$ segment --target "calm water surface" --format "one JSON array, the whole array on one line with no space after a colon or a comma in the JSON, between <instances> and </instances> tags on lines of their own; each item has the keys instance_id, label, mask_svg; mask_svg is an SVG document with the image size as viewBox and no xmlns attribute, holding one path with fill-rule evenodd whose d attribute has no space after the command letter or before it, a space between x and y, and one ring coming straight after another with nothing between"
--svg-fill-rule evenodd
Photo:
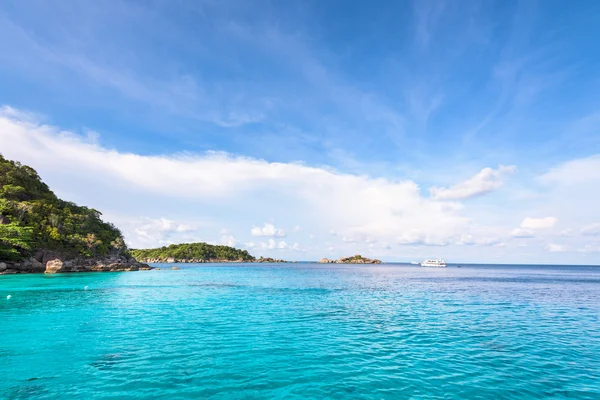
<instances>
[{"instance_id":1,"label":"calm water surface","mask_svg":"<svg viewBox=\"0 0 600 400\"><path fill-rule=\"evenodd\" d=\"M357 399L434 398L454 399L489 398L565 398L600 399L600 267L569 267L466 266L462 268L430 269L412 266L226 265L182 265L182 270L117 273L97 273L47 276L41 275L0 276L0 399L116 399L139 398L174 399L350 398Z\"/></svg>"}]
</instances>

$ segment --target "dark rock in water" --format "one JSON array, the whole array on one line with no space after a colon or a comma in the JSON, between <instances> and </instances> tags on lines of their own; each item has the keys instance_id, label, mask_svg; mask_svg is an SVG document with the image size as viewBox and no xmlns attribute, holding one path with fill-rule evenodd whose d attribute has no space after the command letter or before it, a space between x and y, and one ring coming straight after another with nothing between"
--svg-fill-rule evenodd
<instances>
[{"instance_id":1,"label":"dark rock in water","mask_svg":"<svg viewBox=\"0 0 600 400\"><path fill-rule=\"evenodd\" d=\"M24 264L27 266L28 270L39 273L44 272L46 268L45 265L34 257L29 258Z\"/></svg>"},{"instance_id":2,"label":"dark rock in water","mask_svg":"<svg viewBox=\"0 0 600 400\"><path fill-rule=\"evenodd\" d=\"M57 252L44 250L41 250L33 257L37 259L43 264L46 265L47 263L48 262L52 260L64 258Z\"/></svg>"}]
</instances>

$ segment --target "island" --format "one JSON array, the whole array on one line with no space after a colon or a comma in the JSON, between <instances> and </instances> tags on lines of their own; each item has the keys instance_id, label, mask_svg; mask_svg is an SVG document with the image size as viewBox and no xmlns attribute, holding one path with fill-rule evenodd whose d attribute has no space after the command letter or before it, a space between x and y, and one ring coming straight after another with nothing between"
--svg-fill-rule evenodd
<instances>
[{"instance_id":1,"label":"island","mask_svg":"<svg viewBox=\"0 0 600 400\"><path fill-rule=\"evenodd\" d=\"M262 257L262 256L259 258L254 260L253 262L262 263L288 263L288 261L282 259L278 259L269 257Z\"/></svg>"},{"instance_id":2,"label":"island","mask_svg":"<svg viewBox=\"0 0 600 400\"><path fill-rule=\"evenodd\" d=\"M130 253L120 230L112 224L102 220L100 211L59 199L40 178L34 169L15 161L7 160L0 154L0 274L85 272L150 270L154 267L138 262Z\"/></svg>"},{"instance_id":3,"label":"island","mask_svg":"<svg viewBox=\"0 0 600 400\"><path fill-rule=\"evenodd\" d=\"M247 251L224 245L213 245L203 242L175 244L158 248L148 249L132 249L131 253L137 260L148 263L249 263L253 262L260 263L283 263L287 261L268 257L266 258L262 256L258 259L251 255Z\"/></svg>"},{"instance_id":4,"label":"island","mask_svg":"<svg viewBox=\"0 0 600 400\"><path fill-rule=\"evenodd\" d=\"M212 263L235 262L251 262L256 259L246 251L223 245L213 245L202 242L174 244L158 248L146 249L132 249L131 254L138 260L142 262L153 263Z\"/></svg>"},{"instance_id":5,"label":"island","mask_svg":"<svg viewBox=\"0 0 600 400\"><path fill-rule=\"evenodd\" d=\"M348 264L380 264L382 260L367 258L360 255L355 255L350 257L342 257L337 260L325 258L321 259L318 263L327 263Z\"/></svg>"}]
</instances>

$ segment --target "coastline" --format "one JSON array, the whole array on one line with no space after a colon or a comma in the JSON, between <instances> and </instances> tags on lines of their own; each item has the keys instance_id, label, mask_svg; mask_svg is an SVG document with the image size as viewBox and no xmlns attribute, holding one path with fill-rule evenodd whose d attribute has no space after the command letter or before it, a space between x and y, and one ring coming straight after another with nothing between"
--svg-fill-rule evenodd
<instances>
[{"instance_id":1,"label":"coastline","mask_svg":"<svg viewBox=\"0 0 600 400\"><path fill-rule=\"evenodd\" d=\"M25 260L19 261L0 261L0 275L23 274L54 274L69 273L92 272L113 272L146 271L155 269L157 268L124 256L116 257L71 258L58 256L51 253L50 255L44 254L38 257L31 257Z\"/></svg>"},{"instance_id":2,"label":"coastline","mask_svg":"<svg viewBox=\"0 0 600 400\"><path fill-rule=\"evenodd\" d=\"M288 263L290 262L282 259L266 258L260 257L262 258L249 260L239 259L232 260L226 259L186 259L164 258L142 258L137 261L145 263L166 263L170 264L183 263Z\"/></svg>"}]
</instances>

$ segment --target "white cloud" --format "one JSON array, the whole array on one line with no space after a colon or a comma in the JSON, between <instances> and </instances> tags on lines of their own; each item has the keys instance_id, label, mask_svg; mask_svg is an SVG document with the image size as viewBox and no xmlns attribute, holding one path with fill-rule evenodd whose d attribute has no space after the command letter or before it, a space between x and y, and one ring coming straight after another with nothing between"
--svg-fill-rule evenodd
<instances>
[{"instance_id":1,"label":"white cloud","mask_svg":"<svg viewBox=\"0 0 600 400\"><path fill-rule=\"evenodd\" d=\"M549 252L564 252L569 250L567 246L559 244L557 244L551 243L547 245L546 248Z\"/></svg>"},{"instance_id":2,"label":"white cloud","mask_svg":"<svg viewBox=\"0 0 600 400\"><path fill-rule=\"evenodd\" d=\"M482 246L497 246L501 243L500 239L492 237L475 237L472 235L467 234L463 234L452 244L461 245L466 245L471 246L475 245Z\"/></svg>"},{"instance_id":3,"label":"white cloud","mask_svg":"<svg viewBox=\"0 0 600 400\"><path fill-rule=\"evenodd\" d=\"M134 243L135 245L150 246L150 247L174 243L174 238L181 236L177 234L196 231L196 228L187 224L183 224L164 218L159 218L155 219L144 217L134 219L122 219L120 226L124 232L128 243Z\"/></svg>"},{"instance_id":4,"label":"white cloud","mask_svg":"<svg viewBox=\"0 0 600 400\"><path fill-rule=\"evenodd\" d=\"M76 135L56 128L0 115L0 140L3 144L2 151L6 157L20 160L47 174L62 175L61 182L75 176L108 192L123 188L143 196L156 195L216 202L236 196L271 193L286 196L298 206L293 210L287 209L287 215L305 215L325 229L334 229L347 236L359 234L375 238L400 236L407 231L414 231L425 237L442 238L466 230L469 220L460 215L461 205L450 202L438 202L422 197L418 185L409 180L393 180L338 173L327 169L310 167L293 163L275 163L218 153L208 153L204 155L181 154L169 156L146 156L129 153L123 153L86 142ZM253 235L280 237L286 233L268 222L262 227L253 227Z\"/></svg>"},{"instance_id":5,"label":"white cloud","mask_svg":"<svg viewBox=\"0 0 600 400\"><path fill-rule=\"evenodd\" d=\"M517 228L513 230L510 233L511 236L517 238L533 238L534 236L534 232L530 229Z\"/></svg>"},{"instance_id":6,"label":"white cloud","mask_svg":"<svg viewBox=\"0 0 600 400\"><path fill-rule=\"evenodd\" d=\"M221 238L221 244L232 247L236 247L235 246L237 242L234 236L232 235L222 235Z\"/></svg>"},{"instance_id":7,"label":"white cloud","mask_svg":"<svg viewBox=\"0 0 600 400\"><path fill-rule=\"evenodd\" d=\"M556 217L550 217L538 218L526 217L520 225L521 228L528 229L548 229L554 227L557 221L558 221Z\"/></svg>"},{"instance_id":8,"label":"white cloud","mask_svg":"<svg viewBox=\"0 0 600 400\"><path fill-rule=\"evenodd\" d=\"M263 227L256 227L256 226L251 229L251 235L254 236L279 237L285 237L285 231L281 229L275 227L274 224L269 223L265 223Z\"/></svg>"},{"instance_id":9,"label":"white cloud","mask_svg":"<svg viewBox=\"0 0 600 400\"><path fill-rule=\"evenodd\" d=\"M256 244L251 242L246 244L249 248L248 244L249 244L253 245L251 247L259 248L263 250L281 250L289 248L288 244L284 241L283 240L277 241L271 238L266 242L260 242Z\"/></svg>"},{"instance_id":10,"label":"white cloud","mask_svg":"<svg viewBox=\"0 0 600 400\"><path fill-rule=\"evenodd\" d=\"M503 247L502 252L509 258L522 241L512 241L509 237L547 236L544 243L536 239L527 241L530 247L542 252L546 244L554 241L552 229L559 218L573 227L575 222L554 211L555 207L536 207L534 212L557 217L526 218L520 227L510 233L509 218L503 218L504 206L487 202L485 212L472 213L476 205L454 201L500 187L503 174L514 172L514 167L486 169L470 180L437 192L430 197L423 196L419 185L411 180L378 178L337 172L329 168L317 168L295 163L277 163L219 153L161 155L141 155L117 151L102 146L100 141L42 124L29 114L5 110L0 112L0 150L6 158L18 160L37 169L41 176L65 199L97 208L109 215L127 215L127 218L108 218L122 228L128 241L136 247L152 247L175 242L193 241L218 237L221 243L244 242L246 247L261 251L298 251L309 241L292 244L279 239L287 232L271 223L255 226L250 232L246 229L257 219L276 220L289 227L309 224L311 241L306 256L317 260L327 248L334 248L336 252L351 254L363 249L383 252L391 246L396 255L428 255L429 250L416 250L422 246L444 246L444 253L459 257L490 253L474 250L478 247ZM593 249L594 243L566 243L572 249ZM598 217L587 215L593 207L568 207L569 211L585 210L587 221ZM169 210L169 218L139 218L140 215L161 216L162 210ZM328 232L335 234L334 243L325 242ZM221 226L230 226L236 235L227 230L218 231ZM547 198L541 197L542 205L550 204Z\"/></svg>"},{"instance_id":11,"label":"white cloud","mask_svg":"<svg viewBox=\"0 0 600 400\"><path fill-rule=\"evenodd\" d=\"M600 155L595 155L589 157L575 160L564 163L552 169L547 173L541 176L540 180L545 183L550 184L558 184L567 186L571 186L594 181L600 181Z\"/></svg>"},{"instance_id":12,"label":"white cloud","mask_svg":"<svg viewBox=\"0 0 600 400\"><path fill-rule=\"evenodd\" d=\"M600 223L593 223L582 228L581 230L581 234L585 236L600 236Z\"/></svg>"},{"instance_id":13,"label":"white cloud","mask_svg":"<svg viewBox=\"0 0 600 400\"><path fill-rule=\"evenodd\" d=\"M142 222L136 230L142 231L146 231L173 232L185 232L192 231L196 228L186 224L181 224L174 221L163 218L154 219L148 218L141 218Z\"/></svg>"},{"instance_id":14,"label":"white cloud","mask_svg":"<svg viewBox=\"0 0 600 400\"><path fill-rule=\"evenodd\" d=\"M291 246L286 242L282 240L278 241L272 239L267 240L269 241L256 243L254 242L248 242L243 245L249 249L259 249L265 251L284 251L282 250L291 251L306 251L299 243L295 243Z\"/></svg>"},{"instance_id":15,"label":"white cloud","mask_svg":"<svg viewBox=\"0 0 600 400\"><path fill-rule=\"evenodd\" d=\"M273 250L300 250L299 246L296 242L293 246L289 246L286 242L282 240L278 241L272 238L265 242L249 242L245 243L245 247L249 249Z\"/></svg>"},{"instance_id":16,"label":"white cloud","mask_svg":"<svg viewBox=\"0 0 600 400\"><path fill-rule=\"evenodd\" d=\"M506 166L500 165L497 169L487 168L482 169L479 173L469 179L459 183L449 188L430 187L429 191L432 198L438 200L458 200L470 198L488 193L502 186L504 178L508 175L513 174L517 170L515 166Z\"/></svg>"},{"instance_id":17,"label":"white cloud","mask_svg":"<svg viewBox=\"0 0 600 400\"><path fill-rule=\"evenodd\" d=\"M515 229L510 232L510 236L517 238L532 238L536 236L536 231L548 229L552 228L557 223L558 219L554 217L548 217L538 218L526 217L521 223L519 228Z\"/></svg>"}]
</instances>

